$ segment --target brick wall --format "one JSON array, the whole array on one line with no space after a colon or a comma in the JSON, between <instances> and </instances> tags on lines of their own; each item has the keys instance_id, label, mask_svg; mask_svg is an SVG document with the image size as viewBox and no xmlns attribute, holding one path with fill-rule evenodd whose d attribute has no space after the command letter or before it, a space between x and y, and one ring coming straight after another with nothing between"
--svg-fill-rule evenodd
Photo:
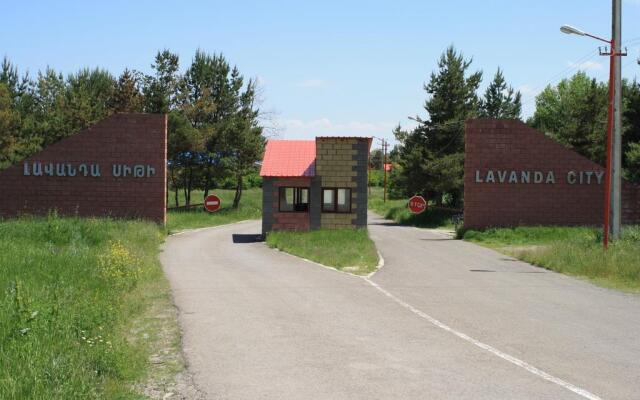
<instances>
[{"instance_id":1,"label":"brick wall","mask_svg":"<svg viewBox=\"0 0 640 400\"><path fill-rule=\"evenodd\" d=\"M323 188L350 188L352 195L351 213L333 213L321 212L320 226L324 228L356 227L365 227L367 223L367 178L368 170L367 166L369 146L367 138L332 138L325 137L316 139L316 174L320 180L319 185Z\"/></svg>"},{"instance_id":2,"label":"brick wall","mask_svg":"<svg viewBox=\"0 0 640 400\"><path fill-rule=\"evenodd\" d=\"M270 193L264 193L263 196L271 196L271 206L272 214L270 218L272 219L271 225L271 229L263 230L265 232L272 230L310 230L310 221L309 212L279 212L279 187L301 187L310 188L311 184L311 178L269 178L269 187ZM263 216L263 225L264 221L265 216Z\"/></svg>"},{"instance_id":3,"label":"brick wall","mask_svg":"<svg viewBox=\"0 0 640 400\"><path fill-rule=\"evenodd\" d=\"M629 182L623 182L622 199L622 222L625 224L640 224L640 183L633 184Z\"/></svg>"},{"instance_id":4,"label":"brick wall","mask_svg":"<svg viewBox=\"0 0 640 400\"><path fill-rule=\"evenodd\" d=\"M538 225L595 225L602 224L604 197L604 168L568 149L539 132L518 121L517 120L471 120L467 122L465 134L465 165L464 190L465 200L464 223L467 228L484 228L494 226ZM640 223L640 188L624 182L623 223ZM541 182L537 179L536 171L544 177ZM580 172L584 173L580 183Z\"/></svg>"},{"instance_id":5,"label":"brick wall","mask_svg":"<svg viewBox=\"0 0 640 400\"><path fill-rule=\"evenodd\" d=\"M33 156L0 172L0 217L11 217L22 214L44 215L54 208L62 215L131 217L149 219L161 223L165 223L166 201L166 166L167 120L165 115L153 114L116 114L88 128L49 146Z\"/></svg>"}]
</instances>

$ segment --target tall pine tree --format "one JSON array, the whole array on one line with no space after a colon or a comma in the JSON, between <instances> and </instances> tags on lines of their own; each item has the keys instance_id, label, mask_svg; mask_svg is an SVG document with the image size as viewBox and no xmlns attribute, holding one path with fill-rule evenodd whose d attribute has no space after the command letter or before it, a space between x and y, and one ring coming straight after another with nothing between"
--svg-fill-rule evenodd
<instances>
[{"instance_id":1,"label":"tall pine tree","mask_svg":"<svg viewBox=\"0 0 640 400\"><path fill-rule=\"evenodd\" d=\"M180 90L181 77L178 72L179 66L179 56L166 49L157 53L152 68L156 71L154 75L146 76L144 80L144 90L145 108L146 112L155 113L168 113L176 108L177 103Z\"/></svg>"},{"instance_id":2,"label":"tall pine tree","mask_svg":"<svg viewBox=\"0 0 640 400\"><path fill-rule=\"evenodd\" d=\"M20 116L15 110L12 97L11 92L6 84L0 81L0 169L4 168L16 162L19 155L22 144L20 132Z\"/></svg>"},{"instance_id":3,"label":"tall pine tree","mask_svg":"<svg viewBox=\"0 0 640 400\"><path fill-rule=\"evenodd\" d=\"M141 88L142 82L142 78L140 74L135 71L130 71L129 69L125 69L118 79L113 96L111 106L115 112L122 112L131 113L142 112L144 107L144 100Z\"/></svg>"},{"instance_id":4,"label":"tall pine tree","mask_svg":"<svg viewBox=\"0 0 640 400\"><path fill-rule=\"evenodd\" d=\"M206 193L218 177L231 175L236 183L236 192L234 198L233 207L238 207L241 199L244 176L254 167L255 162L261 158L264 146L264 139L258 120L259 111L255 105L256 93L255 81L250 80L245 84L244 78L236 67L232 67L222 54L210 55L198 50L184 77L183 111L195 129L200 132L204 141L204 151L200 156L203 168L203 184Z\"/></svg>"},{"instance_id":5,"label":"tall pine tree","mask_svg":"<svg viewBox=\"0 0 640 400\"><path fill-rule=\"evenodd\" d=\"M413 131L395 137L400 142L399 155L401 168L398 181L399 191L405 195L420 194L428 196L439 204L444 203L453 206L460 206L462 201L464 150L464 121L479 114L479 100L476 93L482 79L482 71L468 73L473 60L467 59L452 46L442 54L438 63L438 71L432 73L428 84L423 86L429 97L423 106L428 115L427 119L416 118L419 124Z\"/></svg>"},{"instance_id":6,"label":"tall pine tree","mask_svg":"<svg viewBox=\"0 0 640 400\"><path fill-rule=\"evenodd\" d=\"M511 119L520 119L522 106L521 101L521 92L515 92L513 88L507 85L502 72L499 67L493 80L487 88L485 92L484 98L481 102L480 109L480 116L486 118Z\"/></svg>"}]
</instances>

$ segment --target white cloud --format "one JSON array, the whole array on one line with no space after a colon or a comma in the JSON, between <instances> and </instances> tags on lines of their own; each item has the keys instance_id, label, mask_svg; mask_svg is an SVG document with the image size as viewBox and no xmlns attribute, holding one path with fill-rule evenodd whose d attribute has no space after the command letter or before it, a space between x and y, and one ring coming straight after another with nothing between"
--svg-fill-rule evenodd
<instances>
[{"instance_id":1,"label":"white cloud","mask_svg":"<svg viewBox=\"0 0 640 400\"><path fill-rule=\"evenodd\" d=\"M320 88L325 87L329 84L326 80L315 78L310 78L312 79L307 79L299 82L295 85L298 87L303 88Z\"/></svg>"},{"instance_id":2,"label":"white cloud","mask_svg":"<svg viewBox=\"0 0 640 400\"><path fill-rule=\"evenodd\" d=\"M594 61L587 61L580 63L568 62L568 66L584 71L593 70L600 70L604 67L601 63Z\"/></svg>"}]
</instances>

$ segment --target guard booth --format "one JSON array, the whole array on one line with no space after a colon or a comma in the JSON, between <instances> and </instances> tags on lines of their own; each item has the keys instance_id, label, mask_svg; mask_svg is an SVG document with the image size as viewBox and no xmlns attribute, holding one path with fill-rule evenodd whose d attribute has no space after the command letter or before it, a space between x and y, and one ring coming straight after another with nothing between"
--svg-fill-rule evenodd
<instances>
[{"instance_id":1,"label":"guard booth","mask_svg":"<svg viewBox=\"0 0 640 400\"><path fill-rule=\"evenodd\" d=\"M314 140L270 140L267 144L260 174L263 179L263 214L262 229L263 235L273 230L304 230L326 228L367 227L367 205L368 159L372 138L364 137L318 137Z\"/></svg>"}]
</instances>

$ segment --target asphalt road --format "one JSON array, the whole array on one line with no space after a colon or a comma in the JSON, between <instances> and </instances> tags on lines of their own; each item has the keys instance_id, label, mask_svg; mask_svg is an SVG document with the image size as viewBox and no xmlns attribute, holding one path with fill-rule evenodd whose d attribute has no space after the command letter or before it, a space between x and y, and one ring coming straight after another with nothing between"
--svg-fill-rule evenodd
<instances>
[{"instance_id":1,"label":"asphalt road","mask_svg":"<svg viewBox=\"0 0 640 400\"><path fill-rule=\"evenodd\" d=\"M387 264L371 278L364 279L317 266L251 241L261 226L255 221L187 232L167 239L161 259L173 290L183 332L183 345L189 368L199 389L212 399L610 399L640 399L640 297L600 288L579 280L534 267L473 244L452 240L440 234L408 227L398 227L370 215L370 232Z\"/></svg>"}]
</instances>

